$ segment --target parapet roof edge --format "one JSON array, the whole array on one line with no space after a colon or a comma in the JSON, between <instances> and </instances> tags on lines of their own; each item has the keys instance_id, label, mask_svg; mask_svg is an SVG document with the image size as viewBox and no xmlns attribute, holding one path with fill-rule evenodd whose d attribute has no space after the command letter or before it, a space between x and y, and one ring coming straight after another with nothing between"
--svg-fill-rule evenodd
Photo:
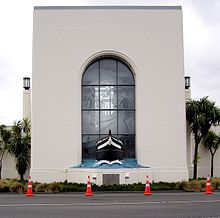
<instances>
[{"instance_id":1,"label":"parapet roof edge","mask_svg":"<svg viewBox=\"0 0 220 218\"><path fill-rule=\"evenodd\" d=\"M142 9L149 10L181 10L181 6L34 6L34 10L67 10L78 9L82 10L87 9L122 9L133 9L138 10Z\"/></svg>"}]
</instances>

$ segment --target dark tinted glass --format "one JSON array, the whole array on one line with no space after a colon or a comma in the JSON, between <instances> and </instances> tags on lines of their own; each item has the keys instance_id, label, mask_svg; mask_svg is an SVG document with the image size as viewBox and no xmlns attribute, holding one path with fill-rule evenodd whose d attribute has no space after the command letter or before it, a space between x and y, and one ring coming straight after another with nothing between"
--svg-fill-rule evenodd
<instances>
[{"instance_id":1,"label":"dark tinted glass","mask_svg":"<svg viewBox=\"0 0 220 218\"><path fill-rule=\"evenodd\" d=\"M100 60L100 85L111 85L109 84L113 85L116 84L116 61L111 59L102 59L104 60Z\"/></svg>"},{"instance_id":2,"label":"dark tinted glass","mask_svg":"<svg viewBox=\"0 0 220 218\"><path fill-rule=\"evenodd\" d=\"M97 111L83 111L82 114L82 121L83 119L82 126L82 130L83 134L98 134L99 132L99 112Z\"/></svg>"},{"instance_id":3,"label":"dark tinted glass","mask_svg":"<svg viewBox=\"0 0 220 218\"><path fill-rule=\"evenodd\" d=\"M117 87L115 86L101 86L100 89L100 108L103 109L116 109L117 107Z\"/></svg>"},{"instance_id":4,"label":"dark tinted glass","mask_svg":"<svg viewBox=\"0 0 220 218\"><path fill-rule=\"evenodd\" d=\"M125 159L130 158L135 158L135 85L133 75L128 66L118 60L109 58L103 58L95 62L88 67L83 76L82 83L82 159L95 159L96 147L95 143L101 138L106 137L111 129L113 136L121 139L124 145Z\"/></svg>"},{"instance_id":5,"label":"dark tinted glass","mask_svg":"<svg viewBox=\"0 0 220 218\"><path fill-rule=\"evenodd\" d=\"M120 135L118 136L121 141L122 141L124 146L123 145L124 149L124 158L126 159L131 158L135 158L135 135Z\"/></svg>"},{"instance_id":6,"label":"dark tinted glass","mask_svg":"<svg viewBox=\"0 0 220 218\"><path fill-rule=\"evenodd\" d=\"M92 64L88 67L83 75L83 77L82 84L85 85L98 85L99 83L99 62L96 62Z\"/></svg>"},{"instance_id":7,"label":"dark tinted glass","mask_svg":"<svg viewBox=\"0 0 220 218\"><path fill-rule=\"evenodd\" d=\"M82 89L82 109L99 109L99 87L93 86L84 86Z\"/></svg>"},{"instance_id":8,"label":"dark tinted glass","mask_svg":"<svg viewBox=\"0 0 220 218\"><path fill-rule=\"evenodd\" d=\"M101 111L100 114L100 126L101 134L108 134L110 129L112 133L113 134L117 134L117 111Z\"/></svg>"},{"instance_id":9,"label":"dark tinted glass","mask_svg":"<svg viewBox=\"0 0 220 218\"><path fill-rule=\"evenodd\" d=\"M134 134L135 132L135 112L133 111L118 111L118 134Z\"/></svg>"},{"instance_id":10,"label":"dark tinted glass","mask_svg":"<svg viewBox=\"0 0 220 218\"><path fill-rule=\"evenodd\" d=\"M132 73L128 67L123 63L122 62L118 62L118 85L134 85L134 78Z\"/></svg>"},{"instance_id":11,"label":"dark tinted glass","mask_svg":"<svg viewBox=\"0 0 220 218\"><path fill-rule=\"evenodd\" d=\"M96 141L98 141L99 137L99 135L84 135L82 139L82 158L85 159L95 159Z\"/></svg>"},{"instance_id":12,"label":"dark tinted glass","mask_svg":"<svg viewBox=\"0 0 220 218\"><path fill-rule=\"evenodd\" d=\"M133 109L135 108L134 87L132 86L118 86L118 109Z\"/></svg>"}]
</instances>

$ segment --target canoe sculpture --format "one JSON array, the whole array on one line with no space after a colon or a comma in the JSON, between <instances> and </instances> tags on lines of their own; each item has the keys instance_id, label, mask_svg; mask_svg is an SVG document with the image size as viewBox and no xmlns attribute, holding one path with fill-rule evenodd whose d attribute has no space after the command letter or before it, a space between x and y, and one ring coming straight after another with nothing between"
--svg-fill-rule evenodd
<instances>
[{"instance_id":1,"label":"canoe sculpture","mask_svg":"<svg viewBox=\"0 0 220 218\"><path fill-rule=\"evenodd\" d=\"M96 142L96 160L100 161L103 160L110 161L110 162L118 160L123 160L124 154L123 148L123 144L121 140L117 139L117 138L112 136L111 131L110 129L109 132L108 136L103 138Z\"/></svg>"}]
</instances>

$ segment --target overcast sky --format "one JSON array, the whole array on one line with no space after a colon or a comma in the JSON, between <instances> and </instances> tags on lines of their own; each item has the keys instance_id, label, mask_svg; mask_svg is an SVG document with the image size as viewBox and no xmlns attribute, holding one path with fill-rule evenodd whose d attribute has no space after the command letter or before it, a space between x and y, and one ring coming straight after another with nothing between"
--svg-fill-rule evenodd
<instances>
[{"instance_id":1,"label":"overcast sky","mask_svg":"<svg viewBox=\"0 0 220 218\"><path fill-rule=\"evenodd\" d=\"M34 5L125 5L182 5L183 10L184 32L185 73L185 75L191 76L192 88L192 98L199 98L207 95L220 107L220 15L220 0L129 0L59 0L37 0L33 1L29 0L6 0L1 2L0 7L0 98L0 124L11 125L14 120L18 120L22 118L22 79L25 75L31 77L32 65L32 18Z\"/></svg>"}]
</instances>

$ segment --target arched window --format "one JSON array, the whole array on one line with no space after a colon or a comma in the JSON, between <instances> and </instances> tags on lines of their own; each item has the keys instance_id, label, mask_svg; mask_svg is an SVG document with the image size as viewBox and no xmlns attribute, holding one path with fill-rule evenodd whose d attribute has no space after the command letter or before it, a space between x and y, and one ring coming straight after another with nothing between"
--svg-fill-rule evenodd
<instances>
[{"instance_id":1,"label":"arched window","mask_svg":"<svg viewBox=\"0 0 220 218\"><path fill-rule=\"evenodd\" d=\"M111 133L122 141L124 145L124 149L125 159L135 158L135 83L133 74L127 65L118 59L108 58L104 58L97 60L90 64L85 71L82 78L82 160L91 159L95 159L96 141L108 135L110 129Z\"/></svg>"}]
</instances>

